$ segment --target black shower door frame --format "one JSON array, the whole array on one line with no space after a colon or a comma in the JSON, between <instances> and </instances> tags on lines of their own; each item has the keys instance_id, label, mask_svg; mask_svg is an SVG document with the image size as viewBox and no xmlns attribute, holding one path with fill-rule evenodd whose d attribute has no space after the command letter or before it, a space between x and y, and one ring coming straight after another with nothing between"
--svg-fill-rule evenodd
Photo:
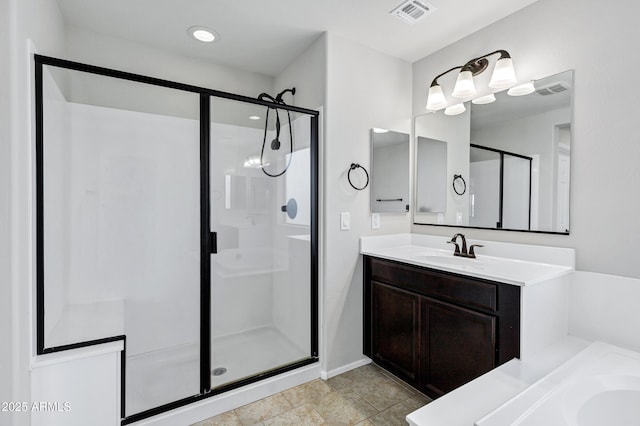
<instances>
[{"instance_id":1,"label":"black shower door frame","mask_svg":"<svg viewBox=\"0 0 640 426\"><path fill-rule=\"evenodd\" d=\"M469 147L483 150L497 153L500 157L499 184L499 218L496 224L496 229L503 230L503 221L504 189L504 157L506 155L526 160L529 162L529 176L528 199L528 222L527 229L522 231L531 231L531 207L532 185L532 166L533 158L531 157L511 152L475 144L471 143Z\"/></svg>"},{"instance_id":2,"label":"black shower door frame","mask_svg":"<svg viewBox=\"0 0 640 426\"><path fill-rule=\"evenodd\" d=\"M262 100L245 96L157 78L40 55L34 55L35 67L35 117L36 129L35 149L36 171L35 191L36 195L36 349L37 355L47 354L123 340L124 349L121 353L121 424L125 425L274 376L318 362L319 321L318 304L318 245L319 215L318 168L319 160L318 135L319 111ZM44 65L189 92L199 94L200 106L200 342L200 393L189 397L128 416L125 412L126 335L110 336L94 340L78 342L61 346L47 347L45 341L45 291L44 258L44 121L43 75ZM210 215L210 148L211 98L220 98L310 115L311 123L310 166L311 202L310 299L311 330L310 354L308 358L225 385L211 389L211 268L210 255L217 251L216 233L211 230Z\"/></svg>"}]
</instances>

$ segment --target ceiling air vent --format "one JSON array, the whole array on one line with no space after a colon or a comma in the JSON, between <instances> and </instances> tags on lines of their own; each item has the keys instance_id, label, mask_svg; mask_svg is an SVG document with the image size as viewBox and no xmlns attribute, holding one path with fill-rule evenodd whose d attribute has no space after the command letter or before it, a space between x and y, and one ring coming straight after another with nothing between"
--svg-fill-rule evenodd
<instances>
[{"instance_id":1,"label":"ceiling air vent","mask_svg":"<svg viewBox=\"0 0 640 426\"><path fill-rule=\"evenodd\" d=\"M563 92L569 89L570 87L565 81L561 81L559 82L555 82L536 88L535 92L540 95L544 96L558 93Z\"/></svg>"},{"instance_id":2,"label":"ceiling air vent","mask_svg":"<svg viewBox=\"0 0 640 426\"><path fill-rule=\"evenodd\" d=\"M433 6L428 3L418 0L408 0L400 5L389 13L410 24L413 24L422 19L435 10Z\"/></svg>"}]
</instances>

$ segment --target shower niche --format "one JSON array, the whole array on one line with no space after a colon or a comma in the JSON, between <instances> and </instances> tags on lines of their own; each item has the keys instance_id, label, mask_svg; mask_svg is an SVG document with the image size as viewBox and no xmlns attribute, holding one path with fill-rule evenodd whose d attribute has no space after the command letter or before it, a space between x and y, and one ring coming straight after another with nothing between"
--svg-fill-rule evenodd
<instances>
[{"instance_id":1,"label":"shower niche","mask_svg":"<svg viewBox=\"0 0 640 426\"><path fill-rule=\"evenodd\" d=\"M36 55L37 354L51 353L124 339L121 417L123 425L318 361L317 274L317 184L318 111L287 105L290 93L281 97L282 102L253 98ZM294 197L298 204L296 220L291 220L281 207Z\"/></svg>"}]
</instances>

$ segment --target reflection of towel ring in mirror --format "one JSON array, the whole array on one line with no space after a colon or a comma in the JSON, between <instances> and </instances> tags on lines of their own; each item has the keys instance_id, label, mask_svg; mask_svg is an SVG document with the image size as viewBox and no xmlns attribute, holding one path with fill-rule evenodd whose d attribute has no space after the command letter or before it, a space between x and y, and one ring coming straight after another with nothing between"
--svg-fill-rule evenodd
<instances>
[{"instance_id":1,"label":"reflection of towel ring in mirror","mask_svg":"<svg viewBox=\"0 0 640 426\"><path fill-rule=\"evenodd\" d=\"M453 181L453 188L456 194L461 195L463 195L466 191L466 183L464 179L461 175L454 174ZM459 182L457 181L461 181L461 183Z\"/></svg>"},{"instance_id":2,"label":"reflection of towel ring in mirror","mask_svg":"<svg viewBox=\"0 0 640 426\"><path fill-rule=\"evenodd\" d=\"M348 179L349 183L354 189L358 190L362 190L366 188L368 186L369 182L369 175L366 169L362 166L356 163L351 163L348 173ZM361 168L364 172L366 176L366 183L361 187L357 187L352 183L350 175L353 170L358 169L356 168Z\"/></svg>"}]
</instances>

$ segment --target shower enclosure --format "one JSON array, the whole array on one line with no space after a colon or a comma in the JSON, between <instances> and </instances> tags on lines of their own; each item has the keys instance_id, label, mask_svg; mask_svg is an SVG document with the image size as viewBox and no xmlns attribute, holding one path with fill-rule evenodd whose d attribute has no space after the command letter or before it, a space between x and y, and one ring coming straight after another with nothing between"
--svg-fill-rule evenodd
<instances>
[{"instance_id":1,"label":"shower enclosure","mask_svg":"<svg viewBox=\"0 0 640 426\"><path fill-rule=\"evenodd\" d=\"M531 230L532 192L532 168L533 158L518 154L478 145L470 144L469 226L479 227L518 230Z\"/></svg>"},{"instance_id":2,"label":"shower enclosure","mask_svg":"<svg viewBox=\"0 0 640 426\"><path fill-rule=\"evenodd\" d=\"M317 254L318 250L317 185L318 111L36 55L37 348L38 355L124 339L121 406L123 425L296 368L318 361Z\"/></svg>"}]
</instances>

